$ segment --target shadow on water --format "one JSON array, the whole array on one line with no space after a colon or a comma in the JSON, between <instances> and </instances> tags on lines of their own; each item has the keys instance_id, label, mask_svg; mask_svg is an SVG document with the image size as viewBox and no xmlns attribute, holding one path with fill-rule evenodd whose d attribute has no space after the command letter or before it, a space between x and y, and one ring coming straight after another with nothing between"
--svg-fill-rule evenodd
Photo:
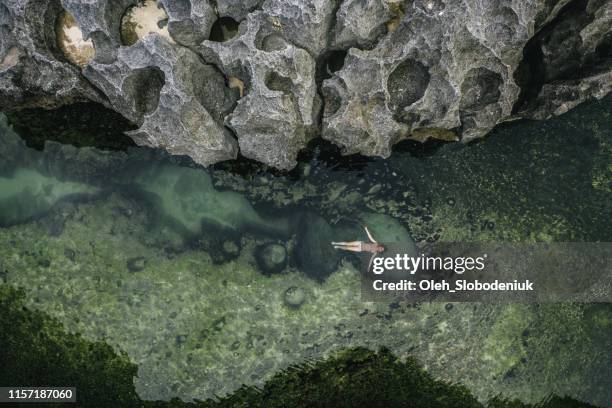
<instances>
[{"instance_id":1,"label":"shadow on water","mask_svg":"<svg viewBox=\"0 0 612 408\"><path fill-rule=\"evenodd\" d=\"M137 126L133 125L119 114L99 104L93 103L77 103L66 105L54 110L38 108L25 109L7 114L9 123L26 142L27 146L38 150L42 150L46 141L52 140L64 144L69 144L79 147L94 146L100 149L111 150L124 150L137 145L127 136L123 135L123 131L137 130Z\"/></svg>"}]
</instances>

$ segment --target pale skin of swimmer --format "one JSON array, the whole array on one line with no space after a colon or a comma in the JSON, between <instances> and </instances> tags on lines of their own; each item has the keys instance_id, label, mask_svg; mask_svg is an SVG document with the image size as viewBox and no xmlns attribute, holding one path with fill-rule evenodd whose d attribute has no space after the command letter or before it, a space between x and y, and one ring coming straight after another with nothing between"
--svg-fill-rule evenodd
<instances>
[{"instance_id":1,"label":"pale skin of swimmer","mask_svg":"<svg viewBox=\"0 0 612 408\"><path fill-rule=\"evenodd\" d=\"M385 251L385 247L377 242L372 236L366 225L364 228L370 242L357 241L345 242L333 242L331 243L334 249L340 249L349 251L354 252L368 252L372 254L369 264L368 269L369 270L373 260L376 255Z\"/></svg>"}]
</instances>

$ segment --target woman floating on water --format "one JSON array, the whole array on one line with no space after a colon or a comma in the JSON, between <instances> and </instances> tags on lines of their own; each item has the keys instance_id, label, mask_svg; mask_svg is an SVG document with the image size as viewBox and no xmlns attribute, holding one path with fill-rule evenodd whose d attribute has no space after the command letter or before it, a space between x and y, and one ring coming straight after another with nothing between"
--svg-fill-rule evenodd
<instances>
[{"instance_id":1,"label":"woman floating on water","mask_svg":"<svg viewBox=\"0 0 612 408\"><path fill-rule=\"evenodd\" d=\"M340 249L358 253L365 252L371 253L372 255L369 261L368 272L374 258L379 254L385 251L385 247L377 242L372 236L366 225L364 229L370 241L370 242L357 241L345 242L331 242L332 246L336 249Z\"/></svg>"}]
</instances>

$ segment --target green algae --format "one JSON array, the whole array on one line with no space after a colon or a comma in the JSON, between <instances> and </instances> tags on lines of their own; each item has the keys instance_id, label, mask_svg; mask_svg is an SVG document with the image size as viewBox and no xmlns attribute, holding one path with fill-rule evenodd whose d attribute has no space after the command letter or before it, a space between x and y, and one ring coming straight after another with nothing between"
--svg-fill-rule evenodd
<instances>
[{"instance_id":1,"label":"green algae","mask_svg":"<svg viewBox=\"0 0 612 408\"><path fill-rule=\"evenodd\" d=\"M24 293L13 289L6 285L0 284L0 329L0 383L6 386L77 386L78 400L85 406L134 406L139 399L133 391L132 379L136 374L136 368L125 355L117 354L107 345L102 342L87 342L79 335L66 333L59 322L39 312L32 312L24 307Z\"/></svg>"},{"instance_id":2,"label":"green algae","mask_svg":"<svg viewBox=\"0 0 612 408\"><path fill-rule=\"evenodd\" d=\"M526 355L526 351L521 339L521 333L523 333L528 323L533 320L533 310L525 305L520 304L516 305L510 305L504 309L502 313L493 325L491 333L482 345L484 354L483 358L491 363L494 367L491 374L496 377L503 376L510 372L516 367L520 366L521 360L525 359Z\"/></svg>"},{"instance_id":3,"label":"green algae","mask_svg":"<svg viewBox=\"0 0 612 408\"><path fill-rule=\"evenodd\" d=\"M245 233L239 258L215 266L207 252L196 250L166 253L159 245L163 237L152 237L147 214L136 212L132 201L114 194L94 202L76 203L68 215L61 235L48 236L42 220L0 230L0 252L7 284L25 290L27 308L43 311L61 322L69 332L78 333L88 341L104 341L139 366L135 386L140 399L164 401L177 396L185 401L231 395L244 384L261 387L278 372L309 359L324 359L347 347L387 348L403 360L416 357L434 377L466 385L481 401L500 393L526 401L538 401L553 390L584 398L584 384L597 384L591 373L598 368L596 358L608 349L583 328L584 306L553 307L456 304L448 311L443 304L426 304L415 307L404 302L395 305L364 303L359 300L359 273L346 262L322 284L311 280L291 267L284 275L264 276L255 267L253 249L263 241ZM283 293L293 285L306 291L306 300L298 310L284 306ZM141 256L145 261L143 270L132 272L127 265L130 259ZM604 400L607 390L589 395L590 400ZM531 330L529 343L523 344L522 332ZM551 359L550 350L556 350L556 357Z\"/></svg>"},{"instance_id":4,"label":"green algae","mask_svg":"<svg viewBox=\"0 0 612 408\"><path fill-rule=\"evenodd\" d=\"M417 160L407 160L399 156L390 158L401 172L412 176L412 183L423 201L428 201L431 218L424 221L418 217L408 217L409 224L416 235L435 236L442 241L459 241L463 240L509 242L609 241L611 236L608 219L612 211L609 183L612 158L612 117L611 113L612 97L582 105L565 115L543 122L523 121L504 124L495 129L487 139L466 146L446 145L433 155Z\"/></svg>"},{"instance_id":5,"label":"green algae","mask_svg":"<svg viewBox=\"0 0 612 408\"><path fill-rule=\"evenodd\" d=\"M299 364L276 374L260 388L243 387L228 397L187 404L177 399L167 402L142 401L130 381L137 375L137 367L122 353L116 353L105 343L87 341L77 334L66 333L60 322L40 312L32 311L24 307L25 294L6 285L0 285L0 307L3 313L0 317L0 345L3 351L0 356L3 369L0 373L0 383L6 386L73 386L77 388L78 406L104 407L108 406L135 407L346 407L362 406L399 407L408 404L414 407L433 408L437 407L478 408L486 406L476 400L466 387L435 380L412 357L402 361L384 348L377 352L361 348L347 349L334 354L327 359ZM550 397L536 407L544 408L589 407L590 405L566 398ZM516 400L511 401L496 397L485 405L492 408L527 408L533 406Z\"/></svg>"},{"instance_id":6,"label":"green algae","mask_svg":"<svg viewBox=\"0 0 612 408\"><path fill-rule=\"evenodd\" d=\"M427 304L369 304L359 300L359 274L347 261L323 283L313 282L291 264L283 275L264 277L256 267L253 250L270 239L244 226L249 225L265 230L270 221L248 211L265 203L281 217L312 209L333 221L349 217L359 222L359 213L378 212L372 228L376 237L384 235L382 219L395 218L394 226L408 227L416 240L478 240L505 241L606 240L609 236L609 192L605 188L606 169L610 161L609 150L600 149L610 137L602 102L594 104L594 112L579 109L547 124L511 124L485 142L461 149L445 147L433 155L415 160L404 155L383 163L373 160L369 171L332 172L319 165L295 178L285 175L263 174L243 176L221 171L206 174L200 169L160 166L115 175L121 181L136 179L148 197L142 200L129 192L116 191L91 201L53 210L40 219L0 230L0 256L7 284L24 289L28 308L45 312L88 341L104 341L139 367L135 385L139 398L153 400L177 397L186 400L233 395L243 384L263 386L283 371L308 359L326 359L347 347L388 348L403 363L415 357L436 379L463 384L482 402L497 394L534 403L554 391L606 406L612 398L604 380L611 377L608 313L588 304L533 305ZM214 263L206 239L235 239L224 230L238 231L239 253L234 259ZM297 311L283 306L283 291L297 285L306 292L306 301ZM59 211L64 226L60 234L49 234L45 226ZM127 266L132 259L144 259L143 268L135 273ZM185 235L202 235L194 246L184 248ZM202 228L200 210L209 218ZM602 116L604 122L598 129L593 122ZM202 197L202 190L222 198ZM575 143L567 144L568 127Z\"/></svg>"}]
</instances>

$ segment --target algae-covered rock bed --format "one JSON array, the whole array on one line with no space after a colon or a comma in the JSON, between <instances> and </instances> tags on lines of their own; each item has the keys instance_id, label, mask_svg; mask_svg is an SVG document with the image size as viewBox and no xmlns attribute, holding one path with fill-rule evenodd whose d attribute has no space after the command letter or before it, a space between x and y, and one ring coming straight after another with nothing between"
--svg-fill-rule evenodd
<instances>
[{"instance_id":1,"label":"algae-covered rock bed","mask_svg":"<svg viewBox=\"0 0 612 408\"><path fill-rule=\"evenodd\" d=\"M115 354L108 344L88 342L78 335L65 333L61 324L40 312L30 311L23 306L23 293L5 285L0 287L0 303L3 313L0 317L0 342L10 347L4 370L0 374L2 383L31 383L40 380L38 370L45 370L45 379L50 383L69 383L78 387L80 406L197 407L288 407L331 406L340 407L363 406L404 406L408 403L416 407L465 407L530 408L536 406L542 408L557 408L564 407L587 408L593 406L567 397L550 397L537 404L527 404L497 396L485 404L479 403L465 387L432 379L412 357L402 361L385 349L375 352L361 348L346 349L323 361L311 361L277 373L263 388L244 387L228 397L193 403L189 403L176 399L169 402L153 402L140 399L131 383L132 376L136 375L136 366L124 355ZM38 336L28 335L33 331L40 332ZM30 370L21 369L23 365L31 366ZM95 390L88 385L96 383Z\"/></svg>"},{"instance_id":2,"label":"algae-covered rock bed","mask_svg":"<svg viewBox=\"0 0 612 408\"><path fill-rule=\"evenodd\" d=\"M120 382L132 400L186 402L224 397L238 404L246 385L296 395L292 367L301 366L300 382L319 364L335 367L329 381L336 385L352 364L379 364L371 375L420 365L428 373L421 380L461 384L454 392L465 397L461 406L477 406L499 396L526 404L540 402L552 393L603 407L612 407L611 370L612 309L609 304L525 304L362 302L358 262L331 249L330 240L363 239L363 223L383 242L399 241L416 247L440 241L554 242L610 242L612 99L608 97L546 122L517 122L498 127L486 140L470 145L448 145L400 146L388 160L352 156L345 159L331 144L313 144L292 172L276 172L254 162L221 164L205 170L188 158L173 157L164 152L130 146L125 150L105 150L47 141L41 151L28 147L3 119L0 125L0 271L3 305L14 304L17 289L23 310L54 322L45 332L63 344L90 343L102 348L98 357L88 354L86 346L72 347L73 370L85 370L78 359L108 359L123 373ZM4 342L38 335L25 329ZM25 355L12 353L7 360L12 364Z\"/></svg>"}]
</instances>

